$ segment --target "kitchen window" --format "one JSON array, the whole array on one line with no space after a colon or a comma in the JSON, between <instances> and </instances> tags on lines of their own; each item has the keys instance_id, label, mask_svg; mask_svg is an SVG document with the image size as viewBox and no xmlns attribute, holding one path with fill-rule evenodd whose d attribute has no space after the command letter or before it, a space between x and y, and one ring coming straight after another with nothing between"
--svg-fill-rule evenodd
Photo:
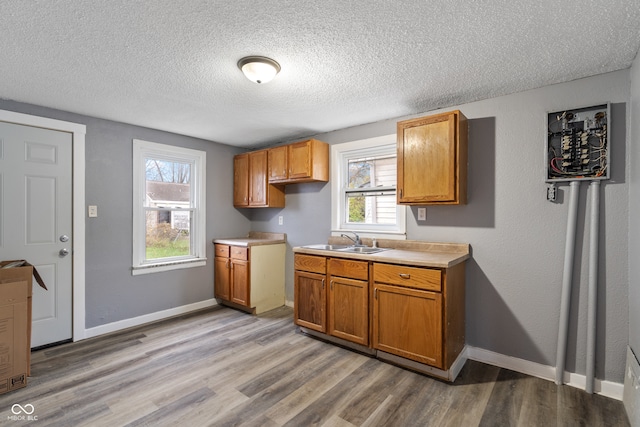
<instances>
[{"instance_id":1,"label":"kitchen window","mask_svg":"<svg viewBox=\"0 0 640 427\"><path fill-rule=\"evenodd\" d=\"M202 151L133 139L133 275L191 267L206 265L205 220L205 181L206 153Z\"/></svg>"},{"instance_id":2,"label":"kitchen window","mask_svg":"<svg viewBox=\"0 0 640 427\"><path fill-rule=\"evenodd\" d=\"M354 231L365 236L391 238L405 238L405 207L396 204L397 157L395 134L381 137L335 145L331 146L332 156L332 231L336 234L346 231Z\"/></svg>"}]
</instances>

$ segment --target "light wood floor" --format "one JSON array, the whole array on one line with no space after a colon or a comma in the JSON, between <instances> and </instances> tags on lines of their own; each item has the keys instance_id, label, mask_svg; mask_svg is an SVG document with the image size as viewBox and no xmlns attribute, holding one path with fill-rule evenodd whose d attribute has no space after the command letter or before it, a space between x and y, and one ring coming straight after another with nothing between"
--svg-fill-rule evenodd
<instances>
[{"instance_id":1,"label":"light wood floor","mask_svg":"<svg viewBox=\"0 0 640 427\"><path fill-rule=\"evenodd\" d=\"M303 335L293 326L291 309L283 308L256 317L228 308L215 308L97 338L32 352L32 374L27 387L0 396L0 425L23 425L29 422L9 420L12 404L33 405L36 426L236 426L313 426L629 426L621 402L477 362L468 361L455 383L451 385Z\"/></svg>"}]
</instances>

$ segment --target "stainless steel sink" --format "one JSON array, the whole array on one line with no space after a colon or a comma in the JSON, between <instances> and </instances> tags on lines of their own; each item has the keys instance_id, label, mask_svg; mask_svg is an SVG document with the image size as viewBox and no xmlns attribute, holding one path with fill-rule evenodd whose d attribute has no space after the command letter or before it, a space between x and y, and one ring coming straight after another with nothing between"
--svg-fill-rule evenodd
<instances>
[{"instance_id":1,"label":"stainless steel sink","mask_svg":"<svg viewBox=\"0 0 640 427\"><path fill-rule=\"evenodd\" d=\"M348 245L344 245L334 244L335 245L327 244L315 244L311 245L301 246L304 248L322 250L329 250L336 251L346 249L350 247Z\"/></svg>"},{"instance_id":2,"label":"stainless steel sink","mask_svg":"<svg viewBox=\"0 0 640 427\"><path fill-rule=\"evenodd\" d=\"M322 250L334 251L346 253L350 253L371 254L386 250L382 248L377 248L362 246L354 246L335 244L315 244L311 245L301 246L304 248Z\"/></svg>"},{"instance_id":3,"label":"stainless steel sink","mask_svg":"<svg viewBox=\"0 0 640 427\"><path fill-rule=\"evenodd\" d=\"M351 246L344 249L341 249L338 251L343 252L354 253L371 254L379 252L386 250L382 248L366 247L355 247Z\"/></svg>"}]
</instances>

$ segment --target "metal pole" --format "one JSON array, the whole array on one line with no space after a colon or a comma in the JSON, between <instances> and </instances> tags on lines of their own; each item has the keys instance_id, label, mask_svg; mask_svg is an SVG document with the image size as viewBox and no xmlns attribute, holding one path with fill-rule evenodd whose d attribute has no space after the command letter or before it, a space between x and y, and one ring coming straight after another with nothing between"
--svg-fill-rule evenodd
<instances>
[{"instance_id":1,"label":"metal pole","mask_svg":"<svg viewBox=\"0 0 640 427\"><path fill-rule=\"evenodd\" d=\"M593 393L594 384L595 362L595 352L597 325L596 324L597 302L598 272L599 232L599 203L600 181L592 181L590 185L591 195L590 243L589 262L588 304L587 315L587 352L586 375L586 382L585 391L590 394Z\"/></svg>"},{"instance_id":2,"label":"metal pole","mask_svg":"<svg viewBox=\"0 0 640 427\"><path fill-rule=\"evenodd\" d=\"M565 251L562 291L561 300L561 306L557 347L556 366L556 384L560 385L563 384L563 380L565 364L569 317L574 256L579 192L580 181L572 181L570 184L570 194Z\"/></svg>"}]
</instances>

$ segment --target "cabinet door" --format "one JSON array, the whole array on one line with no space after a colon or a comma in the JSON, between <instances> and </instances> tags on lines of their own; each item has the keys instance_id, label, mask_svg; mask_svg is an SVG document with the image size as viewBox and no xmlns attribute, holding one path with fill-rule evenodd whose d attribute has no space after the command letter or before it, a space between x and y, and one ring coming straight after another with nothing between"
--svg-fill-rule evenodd
<instances>
[{"instance_id":1,"label":"cabinet door","mask_svg":"<svg viewBox=\"0 0 640 427\"><path fill-rule=\"evenodd\" d=\"M249 262L232 259L231 262L231 301L237 304L239 304L250 308L250 289Z\"/></svg>"},{"instance_id":2,"label":"cabinet door","mask_svg":"<svg viewBox=\"0 0 640 427\"><path fill-rule=\"evenodd\" d=\"M363 345L368 345L369 340L368 315L368 282L364 280L357 280L339 277L330 276L328 312L328 334Z\"/></svg>"},{"instance_id":3,"label":"cabinet door","mask_svg":"<svg viewBox=\"0 0 640 427\"><path fill-rule=\"evenodd\" d=\"M288 146L289 150L288 157L289 155L289 179L302 179L311 177L312 172L311 167L311 140L291 144Z\"/></svg>"},{"instance_id":4,"label":"cabinet door","mask_svg":"<svg viewBox=\"0 0 640 427\"><path fill-rule=\"evenodd\" d=\"M288 177L288 146L281 146L268 149L268 154L269 182L276 182L285 181Z\"/></svg>"},{"instance_id":5,"label":"cabinet door","mask_svg":"<svg viewBox=\"0 0 640 427\"><path fill-rule=\"evenodd\" d=\"M230 267L229 258L219 257L214 257L214 297L227 301L230 300Z\"/></svg>"},{"instance_id":6,"label":"cabinet door","mask_svg":"<svg viewBox=\"0 0 640 427\"><path fill-rule=\"evenodd\" d=\"M296 270L294 274L294 320L297 325L321 332L326 332L326 317L325 312L326 302L325 275L321 274L305 272Z\"/></svg>"},{"instance_id":7,"label":"cabinet door","mask_svg":"<svg viewBox=\"0 0 640 427\"><path fill-rule=\"evenodd\" d=\"M440 368L443 368L442 345L442 297L440 293L417 290L375 283L374 288L373 331L373 348Z\"/></svg>"},{"instance_id":8,"label":"cabinet door","mask_svg":"<svg viewBox=\"0 0 640 427\"><path fill-rule=\"evenodd\" d=\"M249 200L249 179L248 181L249 173L249 159L247 154L242 154L234 157L234 185L233 202L234 206L248 206Z\"/></svg>"},{"instance_id":9,"label":"cabinet door","mask_svg":"<svg viewBox=\"0 0 640 427\"><path fill-rule=\"evenodd\" d=\"M263 206L267 205L267 154L266 150L257 151L249 153L249 206Z\"/></svg>"},{"instance_id":10,"label":"cabinet door","mask_svg":"<svg viewBox=\"0 0 640 427\"><path fill-rule=\"evenodd\" d=\"M398 165L397 174L398 203L411 204L454 204L466 202L466 117L462 122L464 126L459 126L463 115L457 111L422 118L399 122L397 131L398 139Z\"/></svg>"}]
</instances>

